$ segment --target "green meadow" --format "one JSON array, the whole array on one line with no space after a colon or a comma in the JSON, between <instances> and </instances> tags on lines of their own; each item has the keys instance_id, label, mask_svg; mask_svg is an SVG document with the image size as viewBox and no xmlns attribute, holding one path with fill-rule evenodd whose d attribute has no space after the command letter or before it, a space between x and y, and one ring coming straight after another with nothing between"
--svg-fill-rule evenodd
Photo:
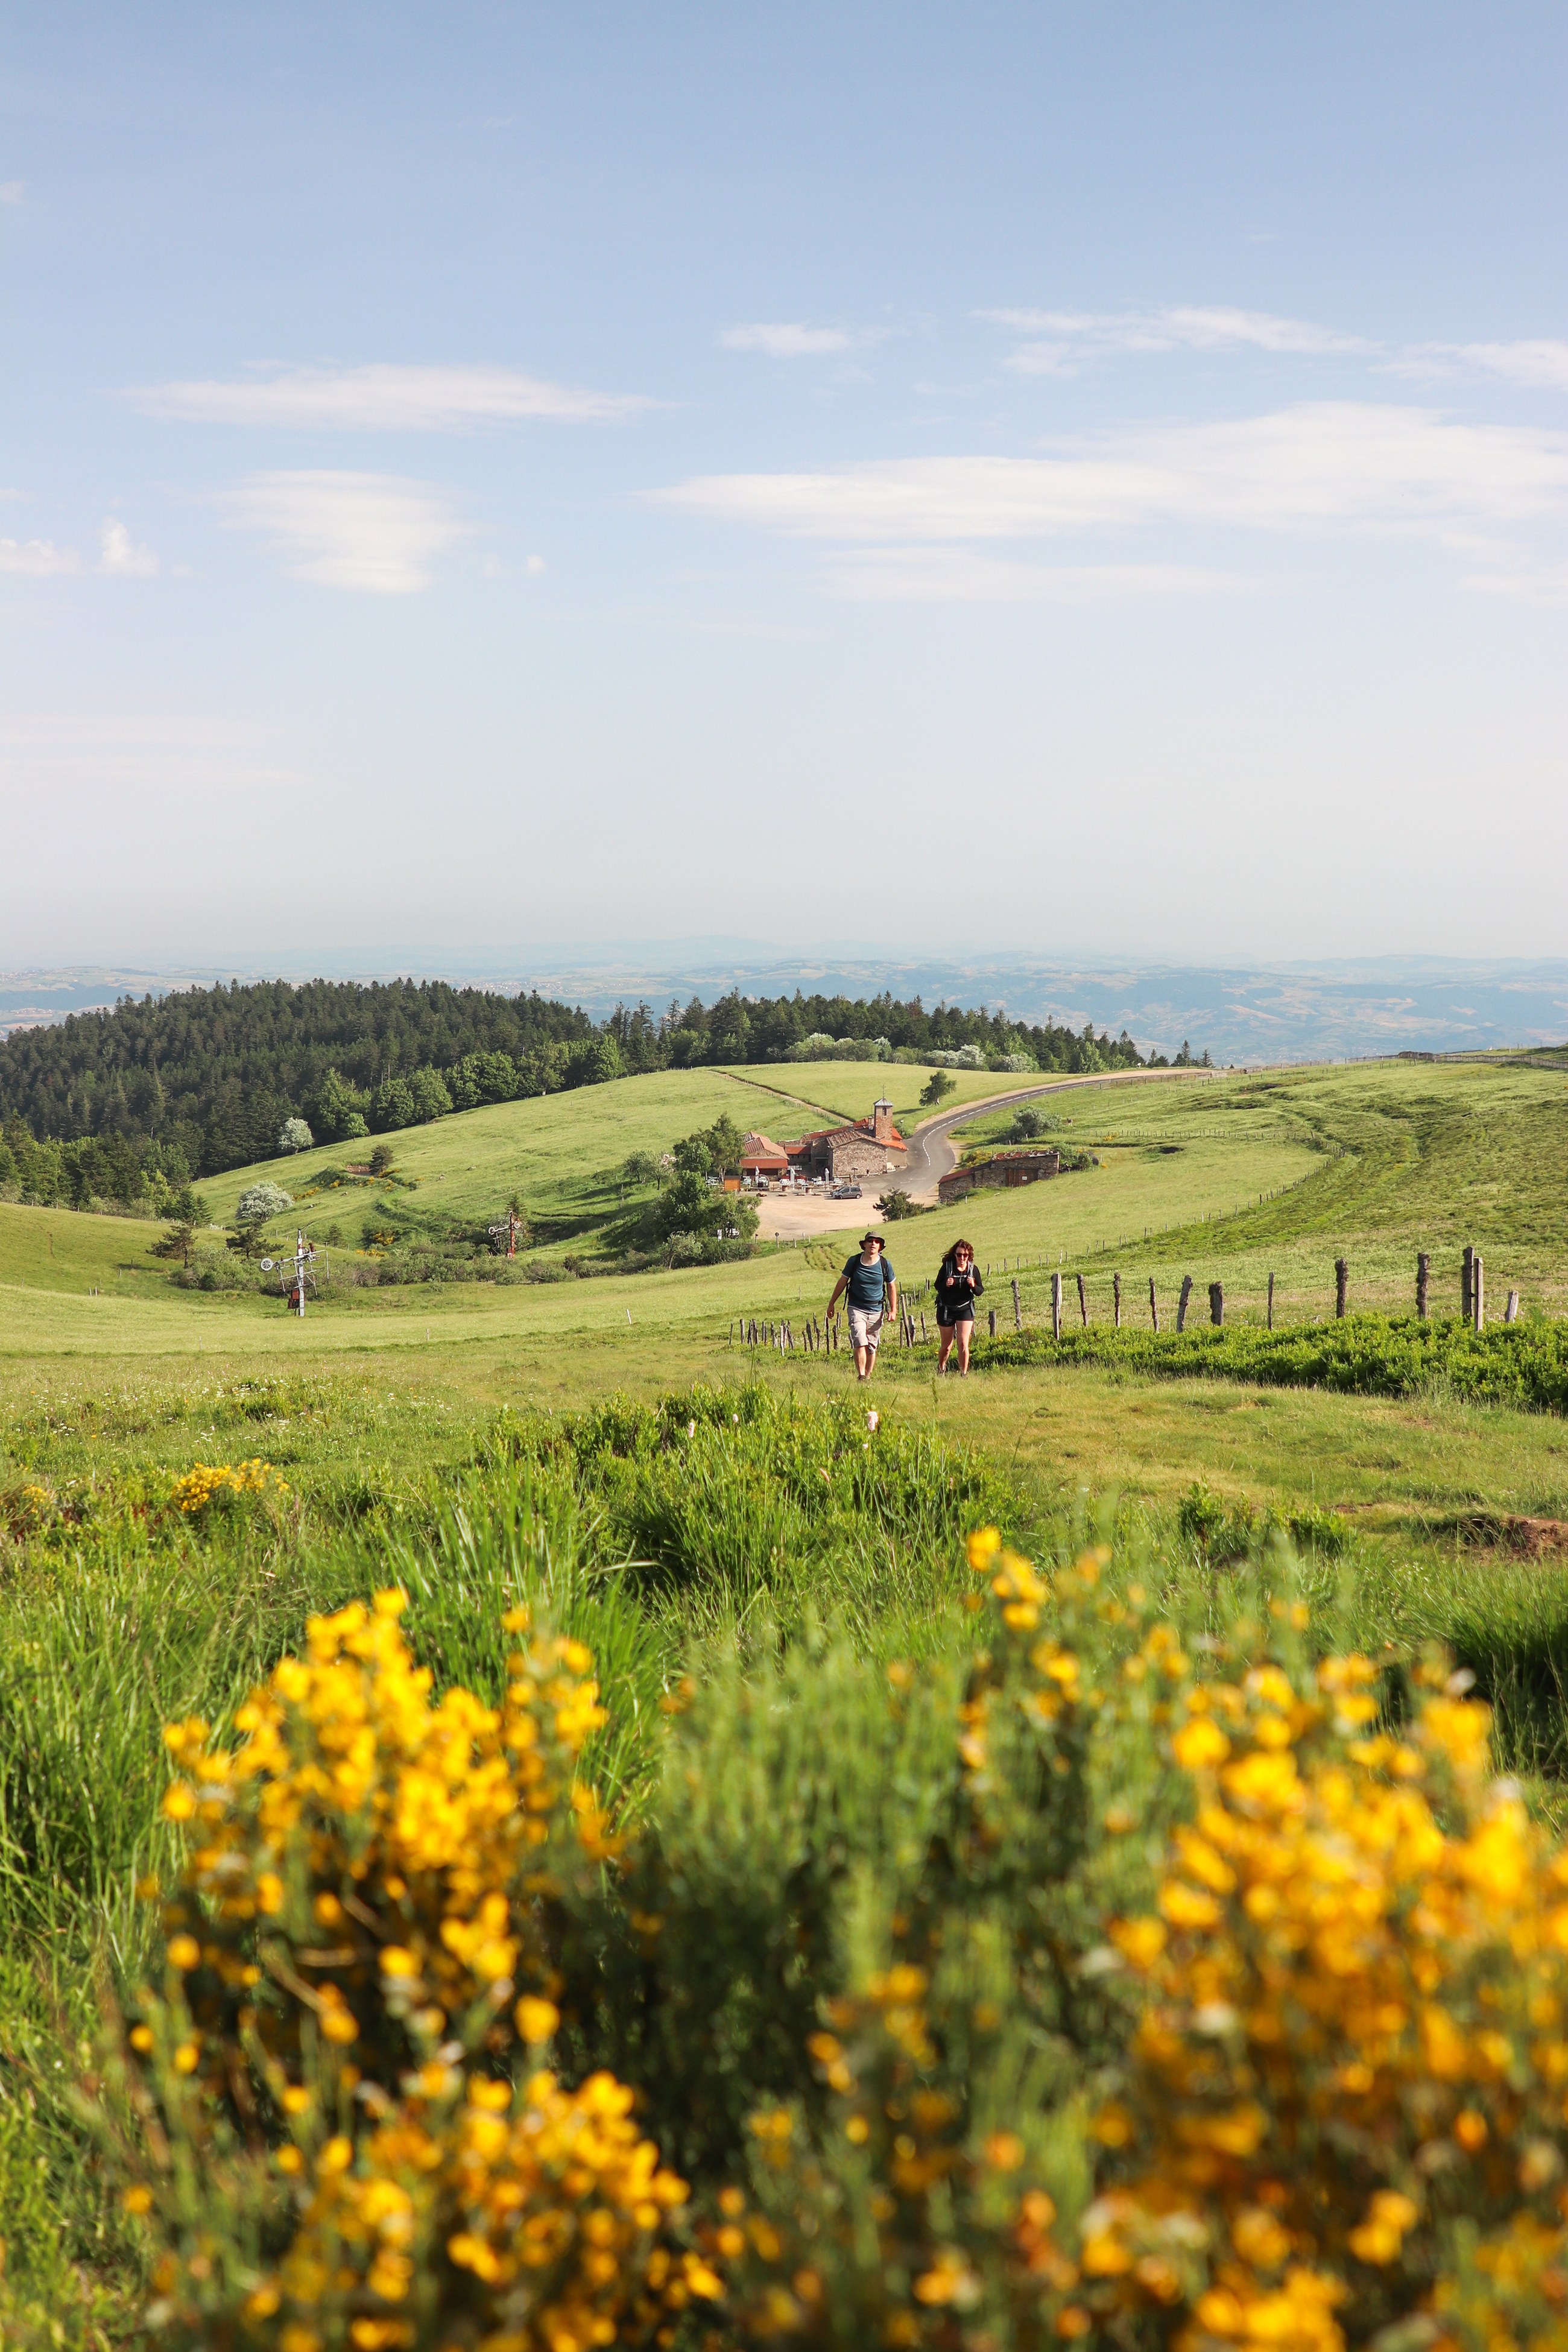
<instances>
[{"instance_id":1,"label":"green meadow","mask_svg":"<svg viewBox=\"0 0 1568 2352\"><path fill-rule=\"evenodd\" d=\"M858 1884L832 1856L882 1853L857 1759L884 1737L889 1661L953 1677L973 1648L961 1538L987 1519L1046 1559L1099 1530L1175 1612L1211 1610L1223 1580L1290 1569L1321 1643L1351 1641L1390 1661L1446 1643L1496 1706L1498 1747L1552 1819L1568 1764L1568 1423L1560 1412L1480 1402L1440 1370L1393 1394L1278 1384L1255 1360L1114 1360L1111 1277L1121 1276L1126 1331L1147 1333L1152 1280L1168 1340L1183 1276L1194 1281L1188 1331L1207 1329L1207 1285L1224 1284L1227 1332L1259 1335L1271 1273L1279 1333L1331 1323L1335 1258L1349 1261L1352 1314L1369 1348L1413 1310L1416 1251L1431 1254L1433 1312L1447 1333L1466 1243L1483 1252L1491 1322L1517 1288L1523 1330L1556 1342L1568 1289L1568 1073L1521 1065L1392 1063L1070 1087L1040 1106L1097 1165L1016 1192L986 1192L889 1229L915 1343L887 1345L870 1392L857 1392L847 1355L805 1344L857 1231L677 1273L359 1288L337 1277L300 1321L271 1297L176 1289L137 1220L0 1204L0 2190L7 2341L107 2345L128 2340L145 2285L142 2244L120 2219L71 2087L93 2074L104 2009L151 1966L156 1936L133 1883L171 1857L161 1724L195 1712L221 1726L319 1611L391 1582L410 1593L409 1636L442 1685L497 1686L500 1612L521 1597L596 1653L611 1718L591 1757L597 1782L656 1843L684 1821L661 1701L696 1684L690 1736L719 1780L751 1755L721 1913L788 1935L784 1894L821 1866L824 1916ZM383 1200L459 1219L495 1213L514 1191L542 1226L561 1202L611 1202L620 1163L728 1114L783 1138L868 1108L876 1084L924 1081L897 1066L803 1065L769 1082L719 1070L664 1074L454 1117L397 1137L393 1184L311 1188L352 1151L312 1151L203 1187L215 1219L263 1173L297 1194L282 1229L344 1230L332 1262L346 1271L367 1209ZM1000 1336L980 1335L971 1379L937 1381L927 1283L959 1232L974 1241ZM712 2060L729 2124L689 2155L694 2172L733 2160L741 2094L812 2095L737 2024ZM752 1749L752 1688L821 1714L822 1750ZM264 1487L184 1513L178 1482L196 1465L266 1465ZM1053 1273L1084 1360L1047 1347ZM693 1924L686 2000L724 1938ZM994 1141L1015 1114L978 1109L960 1142ZM645 2051L654 2107L686 2114L679 2064L661 2093ZM713 2014L741 2019L752 1994L719 1990ZM757 1824L789 1818L793 1860ZM955 1073L973 1102L998 1081Z\"/></svg>"}]
</instances>

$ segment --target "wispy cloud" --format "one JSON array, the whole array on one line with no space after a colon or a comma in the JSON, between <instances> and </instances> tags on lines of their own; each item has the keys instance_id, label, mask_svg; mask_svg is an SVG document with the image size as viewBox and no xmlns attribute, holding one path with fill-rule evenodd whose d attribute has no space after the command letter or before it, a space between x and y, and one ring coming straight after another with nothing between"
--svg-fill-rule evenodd
<instances>
[{"instance_id":1,"label":"wispy cloud","mask_svg":"<svg viewBox=\"0 0 1568 2352\"><path fill-rule=\"evenodd\" d=\"M1174 305L1142 310L1103 312L1017 309L984 310L979 317L1033 338L1012 354L1006 364L1023 373L1069 373L1092 360L1129 355L1159 355L1182 351L1210 352L1247 350L1298 356L1366 355L1379 348L1363 339L1309 321L1232 307Z\"/></svg>"},{"instance_id":2,"label":"wispy cloud","mask_svg":"<svg viewBox=\"0 0 1568 2352\"><path fill-rule=\"evenodd\" d=\"M479 425L540 420L599 421L624 416L648 404L642 397L560 385L506 367L373 364L351 368L298 368L233 381L184 381L132 388L124 395L144 413L163 418L284 429L439 431Z\"/></svg>"},{"instance_id":3,"label":"wispy cloud","mask_svg":"<svg viewBox=\"0 0 1568 2352\"><path fill-rule=\"evenodd\" d=\"M721 331L718 341L727 349L758 352L777 360L831 355L848 352L882 339L880 330L851 331L797 322L759 322L736 325Z\"/></svg>"},{"instance_id":4,"label":"wispy cloud","mask_svg":"<svg viewBox=\"0 0 1568 2352\"><path fill-rule=\"evenodd\" d=\"M950 546L861 549L835 562L828 575L829 586L840 596L861 602L1098 604L1119 601L1210 595L1256 588L1256 582L1231 574L1173 564L1040 565L1015 562Z\"/></svg>"},{"instance_id":5,"label":"wispy cloud","mask_svg":"<svg viewBox=\"0 0 1568 2352\"><path fill-rule=\"evenodd\" d=\"M1091 362L1122 357L1153 357L1184 352L1211 353L1253 351L1279 356L1309 358L1359 357L1374 363L1381 373L1417 377L1479 373L1527 387L1568 390L1568 341L1545 338L1396 346L1309 320L1229 306L1166 305L1144 310L1098 311L1017 308L984 310L976 316L1027 338L1008 355L1005 365L1022 373L1072 374Z\"/></svg>"},{"instance_id":6,"label":"wispy cloud","mask_svg":"<svg viewBox=\"0 0 1568 2352\"><path fill-rule=\"evenodd\" d=\"M427 486L394 476L346 471L285 471L258 475L221 496L219 503L231 525L260 533L282 554L292 576L342 590L378 594L406 594L430 585L430 562L468 530L438 493Z\"/></svg>"},{"instance_id":7,"label":"wispy cloud","mask_svg":"<svg viewBox=\"0 0 1568 2352\"><path fill-rule=\"evenodd\" d=\"M1468 371L1492 376L1523 387L1568 391L1568 341L1547 338L1517 341L1432 345L1409 352L1392 363L1392 371L1411 376Z\"/></svg>"},{"instance_id":8,"label":"wispy cloud","mask_svg":"<svg viewBox=\"0 0 1568 2352\"><path fill-rule=\"evenodd\" d=\"M23 204L26 192L26 183L19 179L0 183L0 205L14 206Z\"/></svg>"},{"instance_id":9,"label":"wispy cloud","mask_svg":"<svg viewBox=\"0 0 1568 2352\"><path fill-rule=\"evenodd\" d=\"M74 550L57 546L51 541L37 539L21 541L8 538L0 538L0 574L38 577L72 573L79 570L79 561Z\"/></svg>"},{"instance_id":10,"label":"wispy cloud","mask_svg":"<svg viewBox=\"0 0 1568 2352\"><path fill-rule=\"evenodd\" d=\"M109 518L103 522L100 531L100 559L97 568L100 574L109 576L144 577L155 576L159 570L159 559L149 548L135 546L125 525L116 518Z\"/></svg>"},{"instance_id":11,"label":"wispy cloud","mask_svg":"<svg viewBox=\"0 0 1568 2352\"><path fill-rule=\"evenodd\" d=\"M654 495L670 507L803 537L874 543L1020 538L1164 521L1300 532L1380 526L1434 528L1456 520L1508 523L1568 511L1568 435L1532 428L1457 425L1430 410L1363 403L1321 403L1234 422L1111 434L1067 446L1062 455L1039 457L967 456L873 462L825 471L699 477Z\"/></svg>"}]
</instances>

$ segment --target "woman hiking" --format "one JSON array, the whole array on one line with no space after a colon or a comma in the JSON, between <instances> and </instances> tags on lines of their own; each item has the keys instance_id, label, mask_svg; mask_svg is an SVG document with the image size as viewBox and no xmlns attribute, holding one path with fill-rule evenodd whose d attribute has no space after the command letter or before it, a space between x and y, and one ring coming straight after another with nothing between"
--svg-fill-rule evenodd
<instances>
[{"instance_id":1,"label":"woman hiking","mask_svg":"<svg viewBox=\"0 0 1568 2352\"><path fill-rule=\"evenodd\" d=\"M966 1240L956 1241L942 1259L935 1282L935 1299L939 1340L938 1374L945 1371L953 1343L957 1339L960 1377L968 1376L974 1315L974 1300L984 1288L974 1262L973 1247Z\"/></svg>"}]
</instances>

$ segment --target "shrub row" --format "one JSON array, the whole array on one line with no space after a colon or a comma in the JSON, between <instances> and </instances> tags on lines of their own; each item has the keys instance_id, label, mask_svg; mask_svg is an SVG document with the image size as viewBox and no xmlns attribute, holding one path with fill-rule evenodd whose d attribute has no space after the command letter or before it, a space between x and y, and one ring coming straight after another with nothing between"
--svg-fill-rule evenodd
<instances>
[{"instance_id":1,"label":"shrub row","mask_svg":"<svg viewBox=\"0 0 1568 2352\"><path fill-rule=\"evenodd\" d=\"M1103 1327L1066 1330L1058 1342L1047 1331L1028 1330L976 1341L973 1362L981 1370L1042 1364L1098 1365L1175 1377L1205 1375L1268 1385L1320 1387L1371 1395L1408 1396L1442 1382L1460 1399L1559 1412L1568 1411L1568 1323L1495 1324L1479 1333L1458 1318L1418 1318L1364 1314L1327 1324L1268 1330L1247 1325L1164 1333Z\"/></svg>"}]
</instances>

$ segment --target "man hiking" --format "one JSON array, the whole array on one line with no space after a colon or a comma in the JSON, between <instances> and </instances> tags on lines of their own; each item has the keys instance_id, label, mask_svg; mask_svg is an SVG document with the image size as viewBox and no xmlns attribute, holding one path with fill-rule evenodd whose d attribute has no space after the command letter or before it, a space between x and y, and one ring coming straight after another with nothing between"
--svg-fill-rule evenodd
<instances>
[{"instance_id":1,"label":"man hiking","mask_svg":"<svg viewBox=\"0 0 1568 2352\"><path fill-rule=\"evenodd\" d=\"M884 1319L897 1316L897 1278L893 1268L884 1256L885 1243L882 1235L868 1232L863 1238L859 1254L847 1259L828 1303L826 1313L831 1319L840 1297L847 1291L849 1328L858 1381L866 1381L873 1371Z\"/></svg>"}]
</instances>

